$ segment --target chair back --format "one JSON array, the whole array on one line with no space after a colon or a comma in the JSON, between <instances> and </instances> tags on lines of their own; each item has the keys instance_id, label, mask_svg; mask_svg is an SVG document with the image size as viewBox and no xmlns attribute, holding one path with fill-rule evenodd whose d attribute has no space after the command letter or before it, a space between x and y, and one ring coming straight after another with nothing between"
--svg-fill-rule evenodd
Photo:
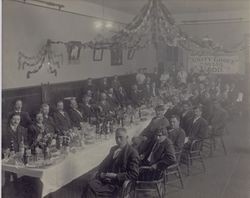
<instances>
[{"instance_id":1,"label":"chair back","mask_svg":"<svg viewBox=\"0 0 250 198\"><path fill-rule=\"evenodd\" d=\"M182 153L182 149L181 151L175 152L176 160L179 164L180 160Z\"/></svg>"},{"instance_id":2,"label":"chair back","mask_svg":"<svg viewBox=\"0 0 250 198\"><path fill-rule=\"evenodd\" d=\"M162 170L153 169L153 168L148 166L144 166L139 168L139 174L138 181L144 182L148 181L149 182L155 182L161 180L163 178L163 174L164 175Z\"/></svg>"},{"instance_id":3,"label":"chair back","mask_svg":"<svg viewBox=\"0 0 250 198\"><path fill-rule=\"evenodd\" d=\"M203 140L195 140L191 143L190 152L193 153L200 152L202 150Z\"/></svg>"}]
</instances>

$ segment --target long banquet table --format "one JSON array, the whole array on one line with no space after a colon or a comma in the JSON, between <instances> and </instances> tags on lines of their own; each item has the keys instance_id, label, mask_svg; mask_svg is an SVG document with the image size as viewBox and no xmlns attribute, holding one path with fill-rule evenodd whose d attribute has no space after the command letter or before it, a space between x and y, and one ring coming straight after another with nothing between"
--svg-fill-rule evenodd
<instances>
[{"instance_id":1,"label":"long banquet table","mask_svg":"<svg viewBox=\"0 0 250 198\"><path fill-rule=\"evenodd\" d=\"M15 173L19 176L28 176L32 177L37 178L42 182L43 186L41 196L43 197L51 193L56 191L67 184L96 167L97 167L108 153L110 149L115 143L115 138L111 137L110 139L106 140L101 140L89 145L85 145L84 149L75 153L71 153L60 163L44 168L28 168L23 166L19 166L7 164L3 163L2 168L3 171L7 171ZM149 124L150 120L149 117L146 121L142 121L137 124L127 128L128 134L130 138L138 134Z\"/></svg>"}]
</instances>

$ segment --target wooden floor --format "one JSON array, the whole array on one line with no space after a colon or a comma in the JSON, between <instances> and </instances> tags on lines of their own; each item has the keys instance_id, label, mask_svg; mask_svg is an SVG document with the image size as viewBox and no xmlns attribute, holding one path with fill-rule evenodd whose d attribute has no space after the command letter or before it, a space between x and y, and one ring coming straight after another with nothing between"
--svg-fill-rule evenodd
<instances>
[{"instance_id":1,"label":"wooden floor","mask_svg":"<svg viewBox=\"0 0 250 198\"><path fill-rule=\"evenodd\" d=\"M192 169L190 177L185 176L185 167L182 168L184 176L184 189L178 188L178 183L169 185L167 190L166 197L169 198L250 198L250 125L246 118L242 118L231 123L229 123L229 135L224 136L225 142L228 152L225 156L222 149L218 148L214 155L205 159L206 169L206 173L202 173L202 171L196 169ZM88 174L81 177L54 193L48 196L48 198L79 198L81 195L83 187L90 175ZM22 182L24 184L21 188L21 192L17 193L16 188L12 185L3 188L3 197L10 198L37 198L37 194L34 193L34 189L41 185L38 183L36 187L29 186L29 183ZM145 195L145 194L138 197L157 197L153 194Z\"/></svg>"}]
</instances>

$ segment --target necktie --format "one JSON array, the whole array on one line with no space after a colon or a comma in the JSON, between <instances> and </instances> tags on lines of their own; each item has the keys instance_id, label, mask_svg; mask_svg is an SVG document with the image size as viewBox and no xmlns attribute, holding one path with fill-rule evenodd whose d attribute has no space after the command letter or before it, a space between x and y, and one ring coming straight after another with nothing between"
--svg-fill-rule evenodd
<instances>
[{"instance_id":1,"label":"necktie","mask_svg":"<svg viewBox=\"0 0 250 198\"><path fill-rule=\"evenodd\" d=\"M158 143L155 143L149 156L147 159L150 163L151 162L153 153L155 151L157 144Z\"/></svg>"}]
</instances>

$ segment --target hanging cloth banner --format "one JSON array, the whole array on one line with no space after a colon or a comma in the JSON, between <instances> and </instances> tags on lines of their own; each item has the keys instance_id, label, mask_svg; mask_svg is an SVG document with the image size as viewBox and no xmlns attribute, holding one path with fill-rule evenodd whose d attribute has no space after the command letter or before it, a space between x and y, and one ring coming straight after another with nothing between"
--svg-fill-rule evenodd
<instances>
[{"instance_id":1,"label":"hanging cloth banner","mask_svg":"<svg viewBox=\"0 0 250 198\"><path fill-rule=\"evenodd\" d=\"M188 58L188 70L192 69L196 72L214 73L221 74L241 74L240 57L237 55L223 55L209 56L205 55L197 56L190 55Z\"/></svg>"}]
</instances>

